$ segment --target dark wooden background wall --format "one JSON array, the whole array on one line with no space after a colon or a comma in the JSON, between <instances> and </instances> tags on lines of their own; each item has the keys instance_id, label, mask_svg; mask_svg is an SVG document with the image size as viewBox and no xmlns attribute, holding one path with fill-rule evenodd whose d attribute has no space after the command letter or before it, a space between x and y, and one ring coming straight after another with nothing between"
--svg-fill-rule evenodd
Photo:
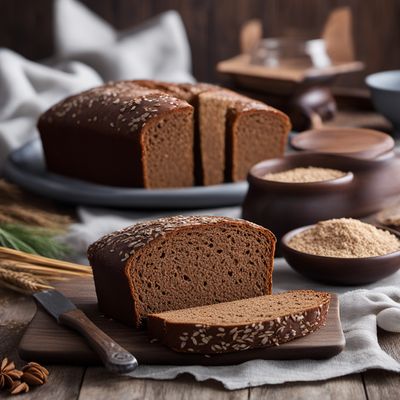
<instances>
[{"instance_id":1,"label":"dark wooden background wall","mask_svg":"<svg viewBox=\"0 0 400 400\"><path fill-rule=\"evenodd\" d=\"M367 63L366 73L386 69L400 68L400 0L81 0L89 7L119 29L127 29L151 16L168 9L176 9L181 13L186 27L192 49L195 78L206 81L218 81L218 76L215 71L216 62L238 54L238 36L241 25L250 18L258 17L263 20L265 36L281 35L289 29L302 30L313 36L318 35L329 12L336 7L346 5L350 6L353 12L355 45L357 57ZM52 26L53 0L0 0L0 47L8 47L31 59L37 60L51 55L53 47ZM362 74L351 78L350 84L362 86Z\"/></svg>"}]
</instances>

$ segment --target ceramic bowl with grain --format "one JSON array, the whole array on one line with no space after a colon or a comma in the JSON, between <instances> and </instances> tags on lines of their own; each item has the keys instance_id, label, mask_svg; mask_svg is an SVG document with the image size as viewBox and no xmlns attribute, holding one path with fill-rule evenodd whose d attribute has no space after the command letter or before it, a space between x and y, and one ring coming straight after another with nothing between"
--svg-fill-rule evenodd
<instances>
[{"instance_id":1,"label":"ceramic bowl with grain","mask_svg":"<svg viewBox=\"0 0 400 400\"><path fill-rule=\"evenodd\" d=\"M293 269L304 276L315 281L327 284L336 285L363 285L372 283L384 278L396 272L400 267L400 250L395 252L383 255L371 257L353 258L346 258L322 256L305 253L294 249L289 246L290 240L295 236L308 229L312 228L315 225L310 225L292 230L282 237L281 242L281 251L284 258ZM384 229L389 231L400 239L399 233L379 226L380 229Z\"/></svg>"},{"instance_id":2,"label":"ceramic bowl with grain","mask_svg":"<svg viewBox=\"0 0 400 400\"><path fill-rule=\"evenodd\" d=\"M242 218L270 229L274 233L278 240L285 234L293 229L308 225L314 224L322 220L345 217L360 218L370 215L395 202L400 194L400 154L389 152L382 156L375 159L361 159L339 155L303 152L289 154L284 157L262 161L251 168L248 176L249 188L242 206ZM336 169L347 173L342 177L327 181L304 183L294 183L270 181L264 178L265 174L285 171L296 168L309 166Z\"/></svg>"}]
</instances>

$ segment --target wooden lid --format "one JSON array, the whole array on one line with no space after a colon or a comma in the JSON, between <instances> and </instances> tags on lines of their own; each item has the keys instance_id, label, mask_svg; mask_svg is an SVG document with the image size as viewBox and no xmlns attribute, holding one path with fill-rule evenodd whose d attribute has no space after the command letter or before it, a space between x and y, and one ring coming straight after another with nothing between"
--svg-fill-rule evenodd
<instances>
[{"instance_id":1,"label":"wooden lid","mask_svg":"<svg viewBox=\"0 0 400 400\"><path fill-rule=\"evenodd\" d=\"M306 131L292 137L291 142L292 147L298 150L318 152L322 153L339 154L365 159L373 159L393 149L395 145L394 141L392 137L382 132L374 130L358 128L321 128Z\"/></svg>"}]
</instances>

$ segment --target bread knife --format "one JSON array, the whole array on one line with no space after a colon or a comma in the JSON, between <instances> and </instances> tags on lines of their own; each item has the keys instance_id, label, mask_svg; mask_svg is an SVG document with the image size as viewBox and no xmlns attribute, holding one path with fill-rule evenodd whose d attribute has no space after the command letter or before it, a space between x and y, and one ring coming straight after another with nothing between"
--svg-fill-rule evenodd
<instances>
[{"instance_id":1,"label":"bread knife","mask_svg":"<svg viewBox=\"0 0 400 400\"><path fill-rule=\"evenodd\" d=\"M34 298L43 306L46 311L56 319L58 323L69 327L77 331L85 338L92 349L98 354L106 368L113 373L124 374L130 373L138 367L138 362L134 356L118 344L91 321L82 310L78 309L74 304L61 293L56 290L44 290L33 294Z\"/></svg>"}]
</instances>

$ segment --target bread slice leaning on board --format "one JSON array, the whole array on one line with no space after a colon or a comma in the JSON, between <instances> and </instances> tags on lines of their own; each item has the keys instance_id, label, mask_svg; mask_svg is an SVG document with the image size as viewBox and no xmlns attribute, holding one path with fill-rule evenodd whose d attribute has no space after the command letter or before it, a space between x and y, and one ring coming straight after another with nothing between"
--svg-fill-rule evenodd
<instances>
[{"instance_id":1,"label":"bread slice leaning on board","mask_svg":"<svg viewBox=\"0 0 400 400\"><path fill-rule=\"evenodd\" d=\"M179 352L210 354L217 353L225 353L272 346L277 346L298 338L308 335L325 325L330 301L330 293L307 290L299 290L270 295L251 298L205 306L158 313L149 315L147 324L150 338L157 339L172 349Z\"/></svg>"}]
</instances>

